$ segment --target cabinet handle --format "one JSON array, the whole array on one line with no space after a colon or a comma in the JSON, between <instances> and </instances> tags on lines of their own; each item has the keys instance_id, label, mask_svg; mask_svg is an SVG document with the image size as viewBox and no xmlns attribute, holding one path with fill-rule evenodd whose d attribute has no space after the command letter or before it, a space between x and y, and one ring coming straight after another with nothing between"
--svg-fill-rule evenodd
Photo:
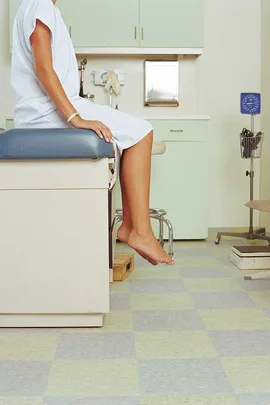
<instances>
[{"instance_id":1,"label":"cabinet handle","mask_svg":"<svg viewBox=\"0 0 270 405\"><path fill-rule=\"evenodd\" d=\"M137 27L135 25L135 41L137 38Z\"/></svg>"},{"instance_id":2,"label":"cabinet handle","mask_svg":"<svg viewBox=\"0 0 270 405\"><path fill-rule=\"evenodd\" d=\"M180 133L184 132L184 131L180 129L178 130L171 129L170 132L182 132Z\"/></svg>"},{"instance_id":3,"label":"cabinet handle","mask_svg":"<svg viewBox=\"0 0 270 405\"><path fill-rule=\"evenodd\" d=\"M70 39L72 36L72 28L73 27L69 26L69 31Z\"/></svg>"},{"instance_id":4,"label":"cabinet handle","mask_svg":"<svg viewBox=\"0 0 270 405\"><path fill-rule=\"evenodd\" d=\"M144 37L144 29L142 26L141 31L141 38L143 41Z\"/></svg>"}]
</instances>

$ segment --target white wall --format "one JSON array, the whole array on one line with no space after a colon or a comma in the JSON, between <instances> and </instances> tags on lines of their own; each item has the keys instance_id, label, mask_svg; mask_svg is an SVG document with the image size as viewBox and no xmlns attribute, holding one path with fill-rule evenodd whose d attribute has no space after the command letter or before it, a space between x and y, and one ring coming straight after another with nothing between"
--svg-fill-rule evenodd
<instances>
[{"instance_id":1,"label":"white wall","mask_svg":"<svg viewBox=\"0 0 270 405\"><path fill-rule=\"evenodd\" d=\"M270 116L269 112L270 100L270 49L269 45L270 41L270 27L269 23L270 19L270 0L261 0L262 12L262 120L262 128L265 135L263 151L261 162L261 199L270 200L270 183L269 179L270 169L270 141L269 137L270 131ZM261 225L267 227L269 233L270 225L270 214L261 213L260 218Z\"/></svg>"},{"instance_id":2,"label":"white wall","mask_svg":"<svg viewBox=\"0 0 270 405\"><path fill-rule=\"evenodd\" d=\"M249 163L240 159L239 148L239 134L242 128L249 125L249 118L240 115L240 93L246 91L260 91L261 77L261 52L260 47L261 39L260 2L255 0L205 0L205 44L204 55L197 59L188 58L180 62L180 81L181 103L180 108L143 108L143 58L128 57L122 58L89 58L87 67L85 91L96 94L96 103L108 103L108 95L104 93L103 89L95 87L90 83L92 71L99 68L116 68L124 70L127 75L126 85L122 90L122 94L117 99L120 109L142 115L179 115L210 114L212 119L209 125L211 141L211 204L210 227L229 227L246 226L248 222L248 211L243 205L249 198L249 179L244 175ZM11 93L8 87L8 77L9 57L6 46L0 41L0 54L1 68L4 72L5 96L0 95L0 123L4 116L12 115L12 102ZM3 32L0 38L5 38L8 42L8 30L7 23L8 19L7 0L0 0L0 28ZM259 192L259 169L256 173L256 197ZM246 28L252 25L252 30ZM82 57L78 56L79 62Z\"/></svg>"}]
</instances>

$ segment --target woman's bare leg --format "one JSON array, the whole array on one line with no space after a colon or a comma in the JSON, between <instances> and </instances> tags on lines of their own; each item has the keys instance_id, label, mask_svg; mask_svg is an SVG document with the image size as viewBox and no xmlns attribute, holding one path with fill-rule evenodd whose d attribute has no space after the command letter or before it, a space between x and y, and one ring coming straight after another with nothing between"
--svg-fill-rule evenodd
<instances>
[{"instance_id":1,"label":"woman's bare leg","mask_svg":"<svg viewBox=\"0 0 270 405\"><path fill-rule=\"evenodd\" d=\"M172 259L163 249L153 234L150 221L149 210L150 181L151 167L151 155L153 139L153 133L151 132L134 146L124 151L122 158L120 174L123 204L123 223L119 230L118 235L119 240L126 242L143 256L154 264L159 263L172 263Z\"/></svg>"},{"instance_id":2,"label":"woman's bare leg","mask_svg":"<svg viewBox=\"0 0 270 405\"><path fill-rule=\"evenodd\" d=\"M125 188L125 179L122 175L121 165L120 169L121 191L122 199L123 219L122 223L118 230L118 238L121 242L126 243L128 243L128 241L130 234L132 230L132 224L130 211L127 194ZM157 265L156 261L152 260L144 254L142 252L138 251L138 252L143 258L147 260L153 265Z\"/></svg>"}]
</instances>

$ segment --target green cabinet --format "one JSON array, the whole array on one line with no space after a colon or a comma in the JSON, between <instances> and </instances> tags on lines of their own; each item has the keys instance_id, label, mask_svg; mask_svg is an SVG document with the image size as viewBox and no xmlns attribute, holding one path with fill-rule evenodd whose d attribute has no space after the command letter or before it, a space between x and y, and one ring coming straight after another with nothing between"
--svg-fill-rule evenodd
<instances>
[{"instance_id":1,"label":"green cabinet","mask_svg":"<svg viewBox=\"0 0 270 405\"><path fill-rule=\"evenodd\" d=\"M75 48L182 48L203 48L203 0L76 0L74 8L74 0L57 0L56 5L59 9L68 28ZM12 43L12 30L13 22L21 0L10 0L10 37Z\"/></svg>"},{"instance_id":2,"label":"green cabinet","mask_svg":"<svg viewBox=\"0 0 270 405\"><path fill-rule=\"evenodd\" d=\"M72 40L75 47L131 47L154 48L197 48L203 46L203 0L76 0L76 6L77 10L81 10L81 13L73 13L71 17L71 24ZM70 8L72 0L62 0L63 10Z\"/></svg>"},{"instance_id":3,"label":"green cabinet","mask_svg":"<svg viewBox=\"0 0 270 405\"><path fill-rule=\"evenodd\" d=\"M69 28L71 33L72 42L75 47L135 47L139 46L139 25L138 0L76 0L76 10L74 10L73 0L63 0L59 2L59 7L67 24L70 24ZM73 12L67 11L73 8Z\"/></svg>"},{"instance_id":4,"label":"green cabinet","mask_svg":"<svg viewBox=\"0 0 270 405\"><path fill-rule=\"evenodd\" d=\"M9 16L10 36L10 47L12 46L13 30L13 25L16 14L19 7L21 3L21 0L10 0L10 12Z\"/></svg>"},{"instance_id":5,"label":"green cabinet","mask_svg":"<svg viewBox=\"0 0 270 405\"><path fill-rule=\"evenodd\" d=\"M203 0L140 0L140 24L141 28L140 37L140 46L150 48L158 47L163 48L175 47L176 48L198 48L203 47Z\"/></svg>"}]
</instances>

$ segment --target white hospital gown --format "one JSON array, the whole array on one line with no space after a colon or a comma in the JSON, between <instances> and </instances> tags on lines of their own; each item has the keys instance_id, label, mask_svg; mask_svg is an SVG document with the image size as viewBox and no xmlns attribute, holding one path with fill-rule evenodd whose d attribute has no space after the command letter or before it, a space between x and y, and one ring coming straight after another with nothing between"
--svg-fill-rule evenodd
<instances>
[{"instance_id":1,"label":"white hospital gown","mask_svg":"<svg viewBox=\"0 0 270 405\"><path fill-rule=\"evenodd\" d=\"M100 121L109 127L118 146L122 149L131 147L148 134L152 129L152 125L142 118L115 110L108 106L101 106L79 97L79 86L77 61L72 43L67 29L58 8L53 4L52 0L23 0L15 19L13 29L13 42L11 76L11 82L14 94L14 120L16 128L69 128L70 126L51 100L36 76L30 40L30 36L34 31L37 19L43 22L51 30L51 44L53 59L53 67L71 103L84 119Z\"/></svg>"}]
</instances>

